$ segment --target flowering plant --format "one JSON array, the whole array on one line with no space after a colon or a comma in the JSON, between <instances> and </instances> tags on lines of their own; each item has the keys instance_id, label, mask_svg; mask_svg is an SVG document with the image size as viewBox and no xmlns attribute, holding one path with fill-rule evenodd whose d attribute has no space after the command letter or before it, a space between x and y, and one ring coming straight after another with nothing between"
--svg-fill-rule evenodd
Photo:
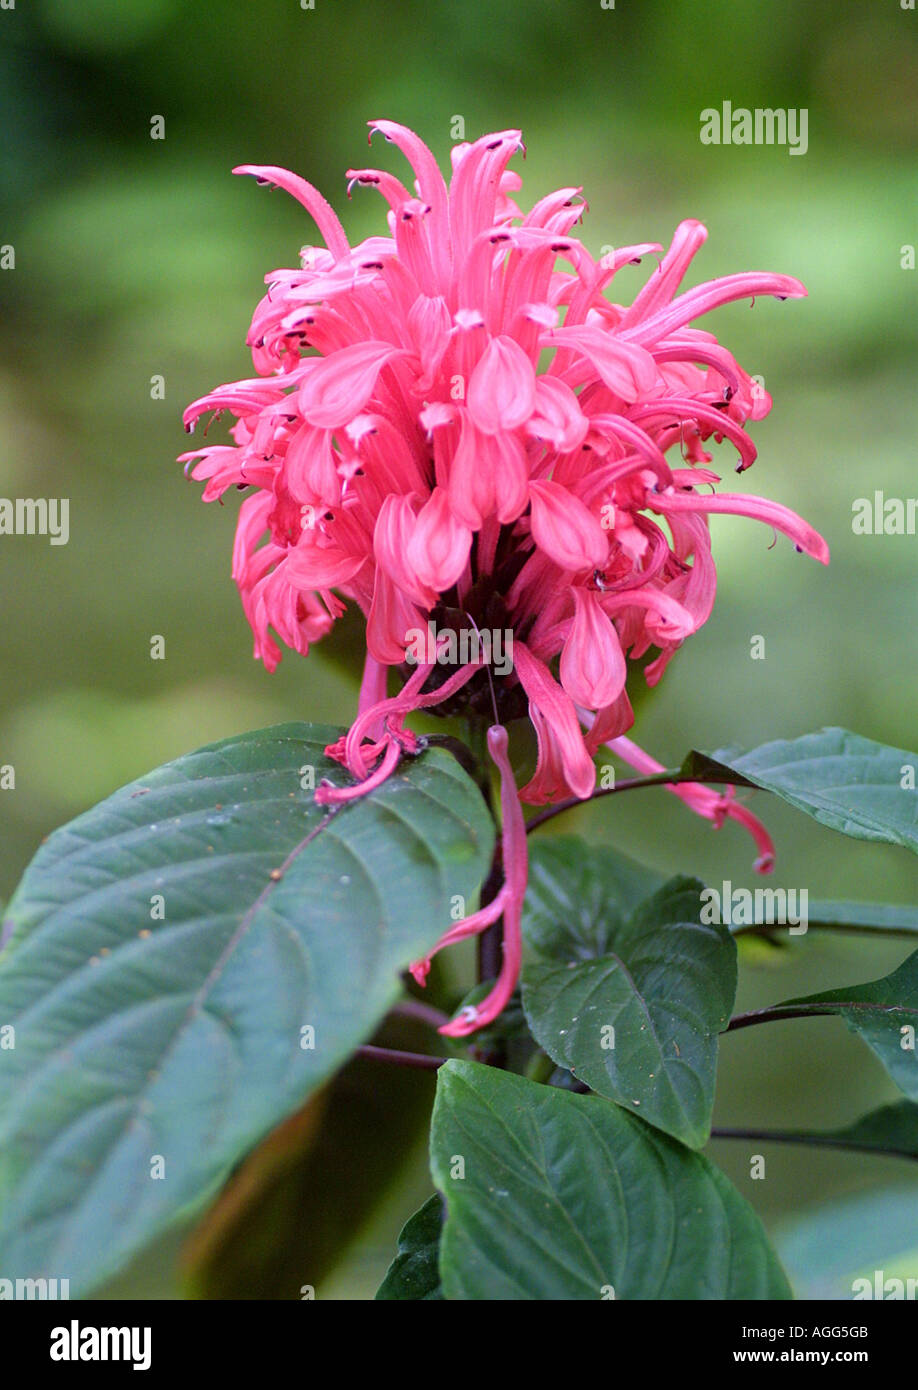
<instances>
[{"instance_id":1,"label":"flowering plant","mask_svg":"<svg viewBox=\"0 0 918 1390\"><path fill-rule=\"evenodd\" d=\"M408 1224L380 1298L784 1298L790 1288L755 1214L701 1150L711 1136L718 1035L773 1018L837 1012L872 1046L910 1098L918 1085L894 1050L913 1013L914 958L886 980L734 1016L738 938L836 926L915 927L865 903L787 909L785 890L746 890L736 913L695 879L665 878L607 849L532 832L583 801L656 783L718 828L731 820L751 834L758 874L774 868L772 837L737 789L764 788L844 834L918 847L918 817L903 774L911 755L835 729L745 752L695 753L668 770L632 741L634 681L657 684L680 646L711 617L717 587L708 516L721 513L761 521L825 564L825 540L783 504L720 487L714 459L737 450L740 475L757 457L748 427L771 409L769 394L697 320L728 301L806 295L789 275L742 272L678 291L707 230L697 220L680 223L668 251L651 242L593 255L573 233L587 208L576 188L561 188L521 211L514 129L455 147L448 186L430 149L400 124L370 123L408 158L414 187L373 167L349 170L350 186L373 187L387 203L388 232L352 246L331 205L304 179L271 165L236 169L290 192L314 219L325 245L304 247L297 267L272 271L248 333L256 376L213 389L185 411L186 429L208 414L232 416L231 443L207 443L181 457L208 502L242 490L232 567L259 660L273 671L286 647L305 657L351 604L363 618L367 650L357 706L345 730L293 724L223 742L166 766L58 833L39 852L7 914L9 945L0 961L0 1019L22 1020L0 1079L6 1181L19 1197L5 1240L31 1270L59 1261L87 1288L215 1189L235 1164L314 1093L331 1098L345 1062L439 1072L430 1146L436 1195ZM438 951L478 936L478 981L464 988L433 964ZM649 260L645 284L629 306L613 299L619 270ZM598 753L639 774L596 785ZM450 719L447 734L410 728L416 713ZM161 1188L144 1173L157 1157L170 1180ZM645 1253L669 1239L668 1260Z\"/></svg>"}]
</instances>

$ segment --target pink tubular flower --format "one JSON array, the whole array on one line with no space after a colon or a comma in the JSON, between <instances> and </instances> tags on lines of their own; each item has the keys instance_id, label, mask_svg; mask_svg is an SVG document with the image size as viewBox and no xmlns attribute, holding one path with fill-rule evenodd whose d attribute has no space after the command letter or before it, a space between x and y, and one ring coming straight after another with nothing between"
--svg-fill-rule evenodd
<instances>
[{"instance_id":1,"label":"pink tubular flower","mask_svg":"<svg viewBox=\"0 0 918 1390\"><path fill-rule=\"evenodd\" d=\"M349 171L350 184L375 188L387 204L387 231L352 247L335 212L312 184L272 165L236 169L284 189L310 213L326 245L302 249L299 267L272 271L248 335L256 375L209 392L184 413L188 431L206 413L231 414L233 445L209 445L182 456L210 502L234 487L251 491L240 508L232 570L261 661L274 670L284 645L304 655L353 602L366 618L368 659L357 724L334 751L359 785L319 788L319 800L333 803L372 790L417 743L403 723L410 710L463 702L481 714L493 697L503 724L528 712L538 738L538 766L520 795L530 803L591 794L595 781L592 757L600 743L621 738L634 721L625 688L627 664L655 651L644 673L655 684L680 644L708 619L717 587L707 514L730 513L761 520L825 564L827 545L801 518L776 502L716 490L708 442L732 444L742 473L756 457L745 423L767 414L771 401L711 333L692 326L703 313L735 299L804 297L801 283L784 275L745 272L676 292L707 231L698 221L685 221L629 307L607 295L621 267L663 250L653 243L624 247L597 260L571 232L586 210L577 188L560 188L523 214L514 199L521 181L507 166L522 146L519 130L502 131L454 148L450 184L419 137L391 121L374 121L370 128L398 147L414 170L414 187L371 167ZM505 633L512 663L504 673L483 670L478 656L405 664L413 635L432 626L441 634ZM713 820L746 817L729 797L678 792ZM408 680L395 702L385 699L389 666ZM585 733L577 708L595 716ZM491 750L505 777L499 738ZM675 467L665 457L673 445L681 451Z\"/></svg>"},{"instance_id":2,"label":"pink tubular flower","mask_svg":"<svg viewBox=\"0 0 918 1390\"><path fill-rule=\"evenodd\" d=\"M764 826L752 812L735 801L735 788L731 786L720 792L699 782L672 783L666 788L698 814L711 821L719 829L726 819L734 819L750 833L759 852L753 866L757 873L770 873L775 863L775 848L770 836ZM625 737L618 737L607 741L606 746L637 771L650 775L665 771L663 765L642 750L631 740Z\"/></svg>"}]
</instances>

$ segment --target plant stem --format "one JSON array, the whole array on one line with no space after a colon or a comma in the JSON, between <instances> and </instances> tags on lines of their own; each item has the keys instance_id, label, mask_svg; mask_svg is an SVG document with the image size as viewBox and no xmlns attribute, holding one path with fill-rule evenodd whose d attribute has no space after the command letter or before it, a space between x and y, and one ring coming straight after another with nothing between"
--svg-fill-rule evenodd
<instances>
[{"instance_id":1,"label":"plant stem","mask_svg":"<svg viewBox=\"0 0 918 1390\"><path fill-rule=\"evenodd\" d=\"M530 1060L524 1073L528 1079L547 1085L556 1068L555 1063L544 1052L536 1051Z\"/></svg>"},{"instance_id":2,"label":"plant stem","mask_svg":"<svg viewBox=\"0 0 918 1390\"><path fill-rule=\"evenodd\" d=\"M876 1146L847 1140L831 1135L808 1134L796 1131L775 1131L751 1128L714 1127L711 1131L711 1138L744 1140L758 1142L772 1142L823 1147L911 1159L915 1161L918 1157L917 1153L895 1148L881 1149Z\"/></svg>"},{"instance_id":3,"label":"plant stem","mask_svg":"<svg viewBox=\"0 0 918 1390\"><path fill-rule=\"evenodd\" d=\"M401 1001L393 1006L391 1013L398 1016L412 1019L438 1029L450 1021L450 1016L443 1011L421 1001L413 999L407 999Z\"/></svg>"},{"instance_id":4,"label":"plant stem","mask_svg":"<svg viewBox=\"0 0 918 1390\"><path fill-rule=\"evenodd\" d=\"M807 931L828 931L845 934L872 936L879 940L893 938L915 940L915 929L905 926L872 926L856 923L837 923L810 919L807 926ZM755 922L731 927L731 933L735 938L753 935L767 938L776 932L782 930L782 923Z\"/></svg>"},{"instance_id":5,"label":"plant stem","mask_svg":"<svg viewBox=\"0 0 918 1390\"><path fill-rule=\"evenodd\" d=\"M584 799L572 797L556 803L533 817L527 822L526 829L528 834L556 816L568 810L585 805L602 797L613 795L625 791L661 785L669 785L698 780L682 774L677 770L666 770L660 773L642 777L626 779L617 783L614 787L601 789Z\"/></svg>"},{"instance_id":6,"label":"plant stem","mask_svg":"<svg viewBox=\"0 0 918 1390\"><path fill-rule=\"evenodd\" d=\"M778 1006L738 1014L730 1019L725 1032L734 1031L761 1023L786 1019L821 1016L833 1013L835 1010L828 1006L809 1005L801 1008Z\"/></svg>"},{"instance_id":7,"label":"plant stem","mask_svg":"<svg viewBox=\"0 0 918 1390\"><path fill-rule=\"evenodd\" d=\"M372 1060L418 1069L435 1070L444 1064L448 1059L444 1057L385 1048L368 1044L360 1046L357 1050L357 1055Z\"/></svg>"}]
</instances>

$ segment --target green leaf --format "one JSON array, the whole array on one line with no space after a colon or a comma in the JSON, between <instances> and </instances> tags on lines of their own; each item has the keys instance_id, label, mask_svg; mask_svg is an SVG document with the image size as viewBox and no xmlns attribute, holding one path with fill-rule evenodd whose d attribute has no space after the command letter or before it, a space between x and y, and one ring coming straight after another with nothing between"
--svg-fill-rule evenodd
<instances>
[{"instance_id":1,"label":"green leaf","mask_svg":"<svg viewBox=\"0 0 918 1390\"><path fill-rule=\"evenodd\" d=\"M862 1038L878 1057L895 1083L910 1099L918 1100L918 957L917 950L889 975L874 981L783 1001L775 1010L779 1015L783 1011L838 1015L844 1019L848 1027Z\"/></svg>"},{"instance_id":2,"label":"green leaf","mask_svg":"<svg viewBox=\"0 0 918 1390\"><path fill-rule=\"evenodd\" d=\"M525 927L527 944L542 954L552 954L568 945L573 953L586 959L602 953L615 930L615 923L663 886L665 877L609 848L592 845L575 836L557 836L531 844Z\"/></svg>"},{"instance_id":3,"label":"green leaf","mask_svg":"<svg viewBox=\"0 0 918 1390\"><path fill-rule=\"evenodd\" d=\"M864 931L901 936L913 936L918 934L918 906L847 901L817 901L808 904L808 924L809 928L848 931Z\"/></svg>"},{"instance_id":4,"label":"green leaf","mask_svg":"<svg viewBox=\"0 0 918 1390\"><path fill-rule=\"evenodd\" d=\"M304 766L340 784L348 776L322 752L338 730L287 724L215 744L157 770L55 833L38 852L8 910L13 940L0 959L0 1021L15 1025L15 1049L0 1051L0 1268L25 1276L67 1276L76 1296L93 1287L160 1232L212 1196L242 1157L337 1069L374 1028L401 990L396 972L434 945L458 893L472 903L490 860L494 832L480 792L452 758L436 750L407 762L377 791L329 813L300 784Z\"/></svg>"},{"instance_id":5,"label":"green leaf","mask_svg":"<svg viewBox=\"0 0 918 1390\"><path fill-rule=\"evenodd\" d=\"M714 1096L718 1037L729 1021L737 985L736 945L727 927L700 923L702 883L679 877L653 891L659 879L613 853L568 838L535 846L524 923L525 939L536 951L523 970L523 1002L534 1037L557 1065L564 1066L596 1092L632 1109L648 1122L693 1147L702 1147L709 1135Z\"/></svg>"},{"instance_id":6,"label":"green leaf","mask_svg":"<svg viewBox=\"0 0 918 1390\"><path fill-rule=\"evenodd\" d=\"M830 1133L827 1137L836 1145L918 1160L918 1105L905 1099L876 1109L847 1127Z\"/></svg>"},{"instance_id":7,"label":"green leaf","mask_svg":"<svg viewBox=\"0 0 918 1390\"><path fill-rule=\"evenodd\" d=\"M907 1281L918 1279L918 1204L915 1200L915 1189L914 1185L875 1189L821 1205L783 1222L775 1234L776 1244L793 1284L797 1297L809 1300L831 1299L836 1300L903 1298ZM903 1281L897 1289L894 1280Z\"/></svg>"},{"instance_id":8,"label":"green leaf","mask_svg":"<svg viewBox=\"0 0 918 1390\"><path fill-rule=\"evenodd\" d=\"M899 845L918 853L918 792L902 786L903 771L910 769L913 783L918 754L889 747L840 728L829 728L792 740L776 740L745 753L730 747L709 755L692 751L681 770L695 781L731 783L754 786L773 792L828 827L855 838Z\"/></svg>"},{"instance_id":9,"label":"green leaf","mask_svg":"<svg viewBox=\"0 0 918 1390\"><path fill-rule=\"evenodd\" d=\"M918 936L918 906L836 900L807 901L806 922L807 929L906 937ZM770 940L772 933L783 932L783 928L770 919L764 909L754 904L754 921L731 923L731 930L735 937L747 940L755 936ZM769 941L773 945L788 944L783 941Z\"/></svg>"},{"instance_id":10,"label":"green leaf","mask_svg":"<svg viewBox=\"0 0 918 1390\"><path fill-rule=\"evenodd\" d=\"M441 1245L440 1269L447 1299L500 1300L692 1299L697 1300L774 1299L790 1297L787 1282L754 1211L709 1161L599 1097L576 1095L470 1062L451 1060L440 1069L431 1143L433 1180L446 1197L448 1214Z\"/></svg>"},{"instance_id":11,"label":"green leaf","mask_svg":"<svg viewBox=\"0 0 918 1390\"><path fill-rule=\"evenodd\" d=\"M376 1295L376 1300L428 1301L442 1299L439 1272L439 1249L443 1220L443 1201L436 1193L408 1220L399 1235L397 1253Z\"/></svg>"}]
</instances>

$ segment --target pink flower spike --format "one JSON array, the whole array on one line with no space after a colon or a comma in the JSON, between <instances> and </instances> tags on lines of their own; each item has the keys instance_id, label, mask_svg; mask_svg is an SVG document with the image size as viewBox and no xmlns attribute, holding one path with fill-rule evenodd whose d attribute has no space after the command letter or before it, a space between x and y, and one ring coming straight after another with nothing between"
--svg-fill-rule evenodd
<instances>
[{"instance_id":1,"label":"pink flower spike","mask_svg":"<svg viewBox=\"0 0 918 1390\"><path fill-rule=\"evenodd\" d=\"M441 626L461 640L475 629L507 638L490 671L496 707L518 717L522 683L538 745L536 773L519 794L525 803L588 795L595 783L591 756L601 737L620 737L634 723L624 673L656 647L643 669L648 686L658 683L681 643L709 619L717 585L709 522L711 513L745 514L787 533L798 547L826 562L829 550L815 530L777 502L714 492L707 440L734 442L744 468L756 457L748 425L766 414L771 400L716 337L692 321L730 301L805 296L804 285L789 276L760 272L729 275L680 291L684 277L707 234L701 222L681 221L661 262L651 261L630 307L606 293L619 268L661 248L648 242L619 247L598 260L573 232L588 209L574 184L540 194L530 211L516 202L522 180L508 165L522 147L520 131L508 128L453 147L449 184L427 144L405 126L381 119L369 125L402 151L414 172L407 176L354 167L347 177L381 193L380 225L352 248L332 206L304 178L273 165L240 165L236 171L284 189L308 211L326 244L304 246L292 265L269 271L246 337L255 372L202 395L184 414L189 431L202 414L224 417L231 439L182 456L210 502L242 492L231 568L258 659L273 672L286 648L304 656L351 606L364 619L368 655L357 720L335 752L361 787L412 745L403 720L416 708L481 709L488 692L455 647L437 652L436 667L410 672L400 696L386 700L386 671L402 677L417 634ZM683 791L710 819L733 817L760 834L727 793ZM599 718L598 729L584 742L577 705Z\"/></svg>"}]
</instances>

